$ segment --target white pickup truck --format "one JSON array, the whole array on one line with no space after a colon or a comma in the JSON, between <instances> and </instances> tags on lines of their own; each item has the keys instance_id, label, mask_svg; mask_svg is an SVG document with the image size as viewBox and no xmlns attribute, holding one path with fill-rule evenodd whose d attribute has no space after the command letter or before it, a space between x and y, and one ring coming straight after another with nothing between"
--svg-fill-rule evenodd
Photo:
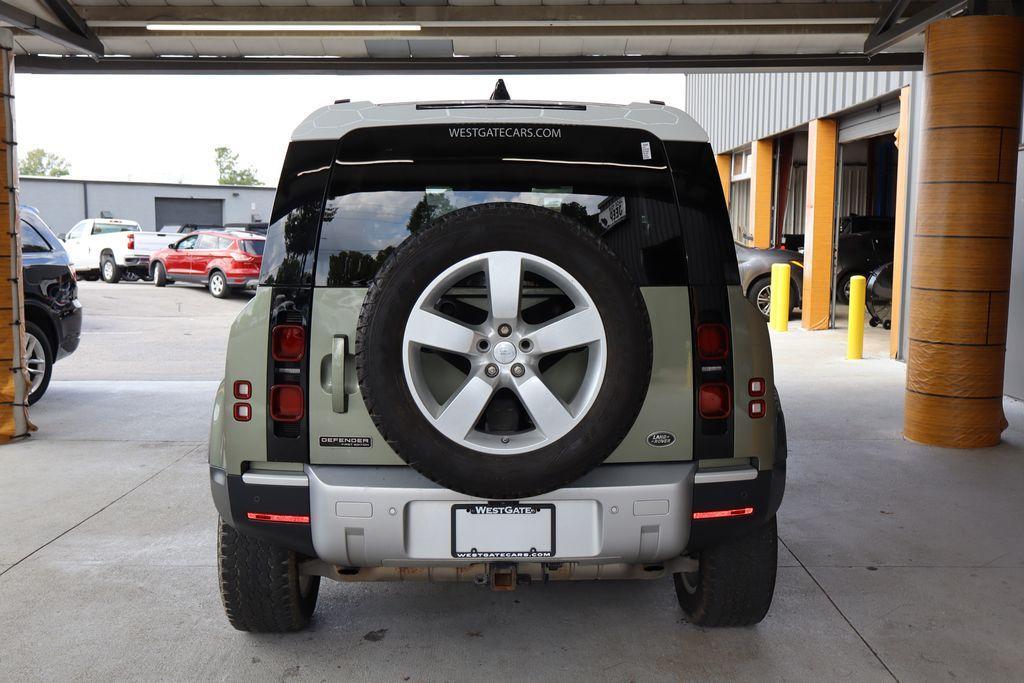
<instances>
[{"instance_id":1,"label":"white pickup truck","mask_svg":"<svg viewBox=\"0 0 1024 683\"><path fill-rule=\"evenodd\" d=\"M84 279L95 279L100 276L106 282L117 283L125 273L131 273L143 278L149 278L150 256L154 251L162 248L179 239L182 235L144 232L136 221L118 219L86 219L78 223L61 238L78 275Z\"/></svg>"}]
</instances>

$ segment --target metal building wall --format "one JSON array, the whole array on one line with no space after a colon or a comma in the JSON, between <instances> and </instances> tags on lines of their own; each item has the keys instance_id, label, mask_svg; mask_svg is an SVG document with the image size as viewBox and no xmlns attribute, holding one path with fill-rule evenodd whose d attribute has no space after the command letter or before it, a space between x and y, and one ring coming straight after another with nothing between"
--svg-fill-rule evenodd
<instances>
[{"instance_id":1,"label":"metal building wall","mask_svg":"<svg viewBox=\"0 0 1024 683\"><path fill-rule=\"evenodd\" d=\"M756 140L788 130L814 119L824 117L897 91L911 81L914 72L833 72L829 73L744 73L687 75L686 109L708 132L716 154L731 150Z\"/></svg>"},{"instance_id":2,"label":"metal building wall","mask_svg":"<svg viewBox=\"0 0 1024 683\"><path fill-rule=\"evenodd\" d=\"M224 200L224 222L249 222L253 203L263 220L269 219L276 190L272 187L258 187L170 184L102 181L55 178L23 177L20 181L20 202L35 208L55 232L65 232L81 219L99 217L101 211L110 211L114 217L135 220L146 229L155 229L155 198L160 197L183 198L207 198Z\"/></svg>"}]
</instances>

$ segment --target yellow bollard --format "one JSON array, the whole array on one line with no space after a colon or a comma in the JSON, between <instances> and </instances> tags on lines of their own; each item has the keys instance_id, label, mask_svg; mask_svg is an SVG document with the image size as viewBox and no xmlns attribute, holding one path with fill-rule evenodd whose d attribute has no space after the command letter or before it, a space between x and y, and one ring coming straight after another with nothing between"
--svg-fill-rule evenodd
<instances>
[{"instance_id":1,"label":"yellow bollard","mask_svg":"<svg viewBox=\"0 0 1024 683\"><path fill-rule=\"evenodd\" d=\"M787 264L772 264L771 275L770 306L770 317L769 322L770 328L776 331L783 332L788 331L788 326L790 307L790 276L791 266Z\"/></svg>"},{"instance_id":2,"label":"yellow bollard","mask_svg":"<svg viewBox=\"0 0 1024 683\"><path fill-rule=\"evenodd\" d=\"M866 294L866 280L864 276L857 275L852 277L850 281L850 289L848 323L849 321L847 359L861 359L863 355L864 321Z\"/></svg>"}]
</instances>

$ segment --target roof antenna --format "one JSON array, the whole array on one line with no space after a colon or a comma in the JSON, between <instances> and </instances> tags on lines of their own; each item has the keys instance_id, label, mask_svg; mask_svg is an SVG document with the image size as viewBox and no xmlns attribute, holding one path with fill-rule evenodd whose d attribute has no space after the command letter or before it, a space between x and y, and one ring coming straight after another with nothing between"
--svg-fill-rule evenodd
<instances>
[{"instance_id":1,"label":"roof antenna","mask_svg":"<svg viewBox=\"0 0 1024 683\"><path fill-rule=\"evenodd\" d=\"M507 101L511 99L503 79L498 79L494 89L489 99L493 101Z\"/></svg>"}]
</instances>

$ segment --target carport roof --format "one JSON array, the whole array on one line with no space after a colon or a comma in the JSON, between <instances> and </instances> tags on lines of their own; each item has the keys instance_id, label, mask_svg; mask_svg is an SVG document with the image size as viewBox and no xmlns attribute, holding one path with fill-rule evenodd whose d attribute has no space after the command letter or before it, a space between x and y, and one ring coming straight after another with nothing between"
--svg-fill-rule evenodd
<instances>
[{"instance_id":1,"label":"carport roof","mask_svg":"<svg viewBox=\"0 0 1024 683\"><path fill-rule=\"evenodd\" d=\"M465 70L486 71L672 68L682 70L733 68L914 68L920 65L921 36L912 37L869 61L861 52L871 27L891 7L886 0L811 2L668 0L116 0L0 0L0 17L15 27L14 46L19 69L31 71L85 70L90 71L344 71ZM28 15L83 38L76 41L23 18ZM105 53L103 60L73 58L92 51ZM915 2L906 12L936 4Z\"/></svg>"}]
</instances>

